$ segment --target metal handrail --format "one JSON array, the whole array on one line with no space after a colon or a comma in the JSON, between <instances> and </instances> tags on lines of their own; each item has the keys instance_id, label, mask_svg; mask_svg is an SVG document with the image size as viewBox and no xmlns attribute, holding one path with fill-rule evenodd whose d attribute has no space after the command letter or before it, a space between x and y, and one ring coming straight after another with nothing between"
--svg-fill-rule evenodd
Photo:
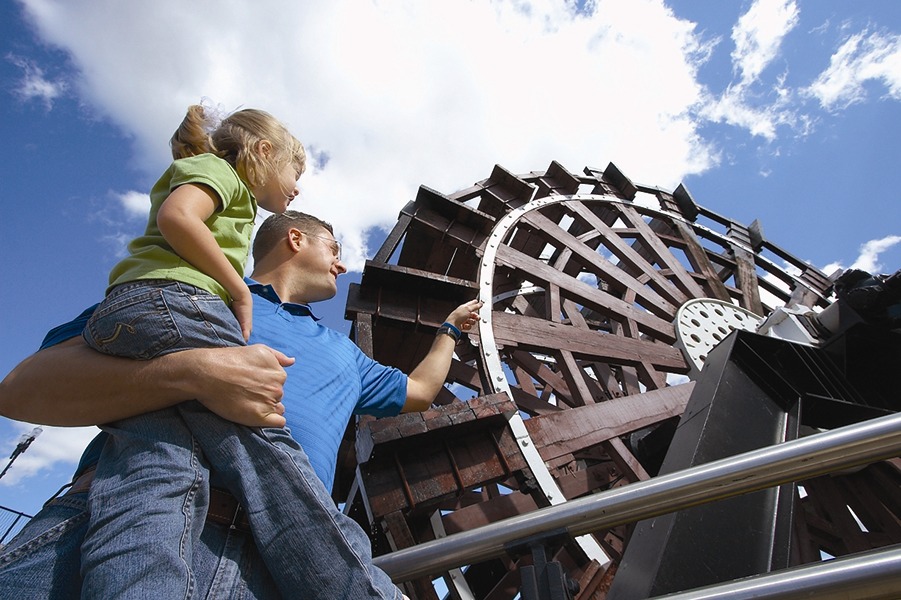
<instances>
[{"instance_id":1,"label":"metal handrail","mask_svg":"<svg viewBox=\"0 0 901 600\"><path fill-rule=\"evenodd\" d=\"M894 414L745 453L542 509L378 557L373 561L396 581L406 581L419 577L438 574L450 569L504 555L509 547L524 539L543 533L558 530L577 536L794 481L891 458L901 453L901 414Z\"/></svg>"},{"instance_id":2,"label":"metal handrail","mask_svg":"<svg viewBox=\"0 0 901 600\"><path fill-rule=\"evenodd\" d=\"M897 598L901 589L901 545L894 545L887 548L782 570L767 574L744 578L726 583L656 597L651 600L797 600L814 598L818 600L877 599L893 600Z\"/></svg>"}]
</instances>

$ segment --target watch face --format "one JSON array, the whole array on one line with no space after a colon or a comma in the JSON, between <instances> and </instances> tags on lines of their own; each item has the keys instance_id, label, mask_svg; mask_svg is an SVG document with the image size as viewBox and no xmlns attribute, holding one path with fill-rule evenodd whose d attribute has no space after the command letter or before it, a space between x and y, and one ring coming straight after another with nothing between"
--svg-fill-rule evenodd
<instances>
[{"instance_id":1,"label":"watch face","mask_svg":"<svg viewBox=\"0 0 901 600\"><path fill-rule=\"evenodd\" d=\"M453 338L458 342L461 336L447 325L443 325L437 329L436 335L445 334Z\"/></svg>"}]
</instances>

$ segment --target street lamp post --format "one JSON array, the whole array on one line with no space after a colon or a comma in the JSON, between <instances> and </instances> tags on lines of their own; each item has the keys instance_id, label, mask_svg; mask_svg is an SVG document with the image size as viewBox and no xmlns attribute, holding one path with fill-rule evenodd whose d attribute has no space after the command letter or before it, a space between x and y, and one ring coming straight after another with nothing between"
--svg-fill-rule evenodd
<instances>
[{"instance_id":1,"label":"street lamp post","mask_svg":"<svg viewBox=\"0 0 901 600\"><path fill-rule=\"evenodd\" d=\"M7 465L0 474L0 479L4 476L18 456L23 453L38 436L42 431L42 427L36 426L30 433L26 433L22 435L17 445L11 454Z\"/></svg>"}]
</instances>

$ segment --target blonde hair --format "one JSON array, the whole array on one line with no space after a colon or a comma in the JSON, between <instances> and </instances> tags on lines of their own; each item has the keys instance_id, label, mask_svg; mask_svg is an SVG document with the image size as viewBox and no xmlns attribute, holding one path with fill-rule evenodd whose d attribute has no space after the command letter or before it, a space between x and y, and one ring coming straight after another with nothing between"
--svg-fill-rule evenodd
<instances>
[{"instance_id":1,"label":"blonde hair","mask_svg":"<svg viewBox=\"0 0 901 600\"><path fill-rule=\"evenodd\" d=\"M293 136L281 122L267 112L256 109L242 109L229 115L217 124L215 110L199 105L193 105L188 108L186 116L170 140L173 158L178 159L211 152L230 163L244 182L253 187L263 185L271 177L275 177L284 165L292 163L300 175L306 170L306 154L302 143ZM262 155L258 148L262 141L269 141L273 150L268 157Z\"/></svg>"}]
</instances>

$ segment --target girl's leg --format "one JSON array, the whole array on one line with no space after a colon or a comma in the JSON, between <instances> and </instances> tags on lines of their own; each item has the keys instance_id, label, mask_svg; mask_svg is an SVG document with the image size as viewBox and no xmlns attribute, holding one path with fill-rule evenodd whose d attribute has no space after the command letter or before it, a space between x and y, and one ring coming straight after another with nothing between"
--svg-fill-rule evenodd
<instances>
[{"instance_id":1,"label":"girl's leg","mask_svg":"<svg viewBox=\"0 0 901 600\"><path fill-rule=\"evenodd\" d=\"M191 555L202 531L208 503L208 471L199 448L177 410L173 408L119 421L104 427L111 436L102 453L90 494L90 521L83 549L84 598L191 598L195 592ZM93 315L84 333L89 345L107 354L144 359L189 348L238 345L244 342L236 322L220 298L176 281L127 283L114 289Z\"/></svg>"},{"instance_id":2,"label":"girl's leg","mask_svg":"<svg viewBox=\"0 0 901 600\"><path fill-rule=\"evenodd\" d=\"M371 542L360 526L337 509L329 493L313 470L305 453L286 429L253 429L225 421L202 407L198 402L179 404L184 420L192 430L220 484L228 488L247 510L256 546L283 595L292 598L332 598L337 600L400 599L401 593L386 574L372 564Z\"/></svg>"},{"instance_id":3,"label":"girl's leg","mask_svg":"<svg viewBox=\"0 0 901 600\"><path fill-rule=\"evenodd\" d=\"M197 543L204 524L208 502L208 471L197 446L176 409L166 409L131 419L125 419L103 429L111 434L104 447L90 491L90 524L82 548L83 598L191 598L195 593L192 566L193 547Z\"/></svg>"},{"instance_id":4,"label":"girl's leg","mask_svg":"<svg viewBox=\"0 0 901 600\"><path fill-rule=\"evenodd\" d=\"M152 501L162 497L184 499L183 504L169 503L151 515L160 522L148 529L166 538L164 552L170 552L168 564L175 565L184 547L185 562L190 565L190 549L203 524L196 517L207 508L206 480L195 486L190 475L198 466L202 477L204 467L194 443L248 511L256 543L270 572L285 597L298 597L302 589L310 592L299 597L361 599L366 598L393 599L402 597L385 573L371 565L370 540L355 522L339 512L301 449L285 430L267 430L263 432L225 421L193 401L175 407L191 434L161 448L145 445L161 434L154 424L147 433L139 423L148 416L126 420L116 425L126 425L131 433L115 432L123 442L113 457L105 454L100 461L111 464L102 477L111 481L96 497L119 506L102 517L93 515L95 494L92 489L92 526L103 527L127 538L135 500ZM162 294L165 307L158 307L153 313L174 320L195 310L202 316L176 321L182 339L172 342L163 334L153 334L163 353L190 347L243 344L243 339L231 312L214 297L191 294L186 297ZM119 344L123 333L136 329L133 321L120 319L102 329L98 326L94 328L110 344ZM108 559L129 571L129 563L142 564L138 557L126 558L140 551L140 546L124 546L127 552ZM147 459L165 459L163 467L144 476L142 471ZM212 323L218 343L201 343ZM180 431L179 424L165 416L167 430ZM179 578L190 596L192 580L188 571L188 578ZM181 475L170 484L160 478L178 471ZM119 299L117 311L129 304L129 299ZM121 459L122 454L139 455L130 462ZM96 545L85 544L88 552L101 552ZM136 487L138 482L154 484L152 489ZM147 298L136 304L142 308L148 304ZM122 476L136 468L134 477ZM233 325L231 337L226 328ZM153 594L157 597L179 597Z\"/></svg>"}]
</instances>

